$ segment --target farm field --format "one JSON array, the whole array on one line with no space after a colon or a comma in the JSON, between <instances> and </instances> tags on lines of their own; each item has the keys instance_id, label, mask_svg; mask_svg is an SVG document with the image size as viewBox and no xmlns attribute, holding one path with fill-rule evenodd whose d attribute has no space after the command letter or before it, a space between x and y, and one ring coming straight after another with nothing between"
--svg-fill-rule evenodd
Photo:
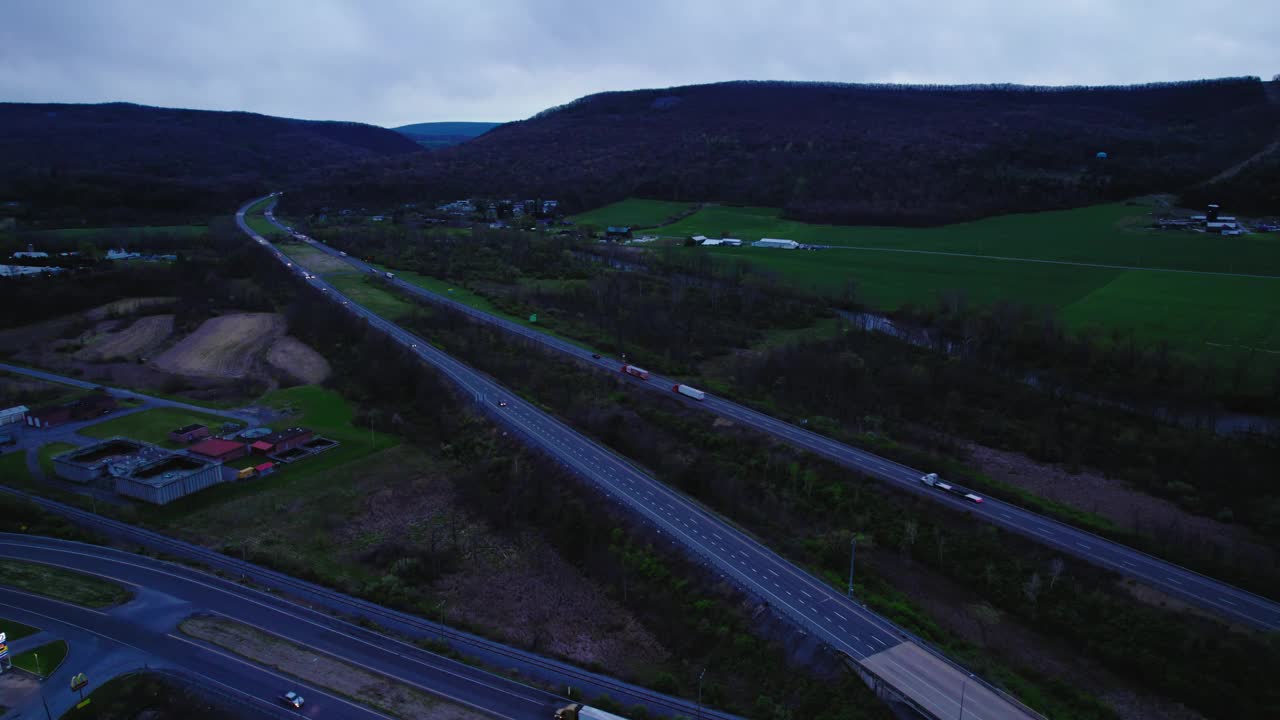
<instances>
[{"instance_id":1,"label":"farm field","mask_svg":"<svg viewBox=\"0 0 1280 720\"><path fill-rule=\"evenodd\" d=\"M28 234L24 233L23 237L36 241L43 238L74 240L108 234L124 238L146 236L167 235L187 239L199 236L208 232L207 225L177 225L175 226L140 226L71 228L33 231Z\"/></svg>"},{"instance_id":2,"label":"farm field","mask_svg":"<svg viewBox=\"0 0 1280 720\"><path fill-rule=\"evenodd\" d=\"M693 207L693 203L641 199L631 198L570 217L577 225L590 224L602 226L617 225L625 225L645 227L661 225Z\"/></svg>"},{"instance_id":3,"label":"farm field","mask_svg":"<svg viewBox=\"0 0 1280 720\"><path fill-rule=\"evenodd\" d=\"M778 208L709 206L678 222L657 229L663 236L686 237L699 234L716 237L722 234L752 242L763 237L786 238L809 244L925 251L1116 265L1280 276L1280 233L1255 233L1230 238L1199 233L1148 230L1150 206L1111 204L1068 210L1003 216L933 228L907 228L813 225L781 218Z\"/></svg>"},{"instance_id":4,"label":"farm field","mask_svg":"<svg viewBox=\"0 0 1280 720\"><path fill-rule=\"evenodd\" d=\"M123 330L106 333L93 339L82 349L76 352L76 358L90 363L112 359L134 359L161 344L173 333L175 316L171 314L140 317Z\"/></svg>"}]
</instances>

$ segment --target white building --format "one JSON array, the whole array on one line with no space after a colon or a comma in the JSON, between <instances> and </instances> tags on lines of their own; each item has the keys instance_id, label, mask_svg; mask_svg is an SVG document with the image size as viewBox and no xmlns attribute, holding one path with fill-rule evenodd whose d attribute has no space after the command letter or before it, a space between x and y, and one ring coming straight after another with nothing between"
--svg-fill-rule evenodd
<instances>
[{"instance_id":1,"label":"white building","mask_svg":"<svg viewBox=\"0 0 1280 720\"><path fill-rule=\"evenodd\" d=\"M763 238L751 244L754 247L790 249L797 249L800 244L796 241L785 239Z\"/></svg>"},{"instance_id":2,"label":"white building","mask_svg":"<svg viewBox=\"0 0 1280 720\"><path fill-rule=\"evenodd\" d=\"M0 426L18 423L22 422L25 415L28 411L28 407L21 405L0 410Z\"/></svg>"},{"instance_id":3,"label":"white building","mask_svg":"<svg viewBox=\"0 0 1280 720\"><path fill-rule=\"evenodd\" d=\"M708 239L706 236L700 235L696 235L691 238L696 243L700 245L705 244Z\"/></svg>"},{"instance_id":4,"label":"white building","mask_svg":"<svg viewBox=\"0 0 1280 720\"><path fill-rule=\"evenodd\" d=\"M733 238L722 238L720 242L724 245L737 247L742 245L743 241L741 239Z\"/></svg>"}]
</instances>

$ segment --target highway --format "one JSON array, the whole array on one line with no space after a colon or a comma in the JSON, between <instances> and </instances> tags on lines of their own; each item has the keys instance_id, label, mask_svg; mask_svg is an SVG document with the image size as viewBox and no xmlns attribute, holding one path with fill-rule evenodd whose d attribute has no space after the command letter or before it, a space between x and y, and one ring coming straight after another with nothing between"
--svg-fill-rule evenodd
<instances>
[{"instance_id":1,"label":"highway","mask_svg":"<svg viewBox=\"0 0 1280 720\"><path fill-rule=\"evenodd\" d=\"M1067 554L1122 575L1138 579L1169 595L1239 623L1267 631L1280 630L1280 603L1024 508L988 496L981 505L922 486L920 479L928 470L915 469L824 436L709 393L702 403L670 392L678 380L651 372L647 382L627 375L628 381L658 392L670 393L681 401L732 420L861 473L991 523ZM445 306L515 335L530 339L558 352L607 371L618 371L622 363L610 358L594 358L591 350L501 317L495 316L399 279L385 280L398 289L435 304ZM313 247L340 258L362 272L378 271L358 259L339 255L339 250L311 240Z\"/></svg>"},{"instance_id":2,"label":"highway","mask_svg":"<svg viewBox=\"0 0 1280 720\"><path fill-rule=\"evenodd\" d=\"M910 704L930 717L954 718L961 709L974 720L1040 717L1035 713L932 650L892 623L859 605L654 478L636 469L632 464L524 400L485 375L460 362L420 338L351 301L323 279L303 269L287 255L248 227L243 215L261 197L243 205L236 216L242 230L303 279L333 298L336 306L368 321L437 369L472 398L482 411L596 486L731 581L837 651L857 661L865 672L876 675Z\"/></svg>"},{"instance_id":3,"label":"highway","mask_svg":"<svg viewBox=\"0 0 1280 720\"><path fill-rule=\"evenodd\" d=\"M49 678L43 704L38 697L6 698L6 703L22 702L11 716L20 720L45 720L44 702L57 718L68 712L80 697L66 690L71 676L84 671L90 680L89 692L110 680L112 676L145 669L165 671L178 670L178 674L253 711L255 716L283 718L298 717L367 720L386 720L390 717L324 690L244 660L225 651L184 637L180 633L153 629L137 619L139 608L124 607L107 611L94 610L6 588L0 587L0 616L43 629L44 633L68 641L68 659ZM307 700L300 713L286 708L276 698L288 689L298 692Z\"/></svg>"},{"instance_id":4,"label":"highway","mask_svg":"<svg viewBox=\"0 0 1280 720\"><path fill-rule=\"evenodd\" d=\"M216 613L381 674L445 700L497 718L547 720L564 701L555 695L423 650L281 598L187 568L114 549L44 537L0 534L0 556L86 572L138 588L137 599L116 610L101 612L0 589L0 614L26 623L5 607L5 595L24 595L26 610L39 610L45 618L68 623L178 667L210 676L209 662L256 667L180 634L176 625L193 613ZM254 696L271 700L287 689L296 689L309 700L302 713L309 717L386 717L336 697L330 702L319 702L326 692L274 673L270 679L260 677L248 684L219 679L232 687L255 688ZM47 619L29 623L47 629ZM226 656L220 661L208 656L212 653Z\"/></svg>"}]
</instances>

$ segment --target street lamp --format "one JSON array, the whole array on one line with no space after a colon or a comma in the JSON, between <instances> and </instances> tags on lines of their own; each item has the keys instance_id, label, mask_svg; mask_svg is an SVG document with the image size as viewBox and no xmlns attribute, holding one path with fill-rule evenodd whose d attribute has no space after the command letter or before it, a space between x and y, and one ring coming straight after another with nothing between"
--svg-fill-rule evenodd
<instances>
[{"instance_id":1,"label":"street lamp","mask_svg":"<svg viewBox=\"0 0 1280 720\"><path fill-rule=\"evenodd\" d=\"M854 565L856 548L856 536L851 536L851 549L850 566L848 588L848 597L852 600L853 592Z\"/></svg>"},{"instance_id":2,"label":"street lamp","mask_svg":"<svg viewBox=\"0 0 1280 720\"><path fill-rule=\"evenodd\" d=\"M963 720L964 706L965 699L965 695L967 688L967 679L962 684L962 694L960 703L960 707L959 716L958 720Z\"/></svg>"},{"instance_id":3,"label":"street lamp","mask_svg":"<svg viewBox=\"0 0 1280 720\"><path fill-rule=\"evenodd\" d=\"M698 697L697 702L697 720L700 720L701 716L702 696L703 678L706 671L705 666L699 675Z\"/></svg>"},{"instance_id":4,"label":"street lamp","mask_svg":"<svg viewBox=\"0 0 1280 720\"><path fill-rule=\"evenodd\" d=\"M438 626L441 643L444 639L444 610L447 600L441 600L438 608L440 614L440 618Z\"/></svg>"}]
</instances>

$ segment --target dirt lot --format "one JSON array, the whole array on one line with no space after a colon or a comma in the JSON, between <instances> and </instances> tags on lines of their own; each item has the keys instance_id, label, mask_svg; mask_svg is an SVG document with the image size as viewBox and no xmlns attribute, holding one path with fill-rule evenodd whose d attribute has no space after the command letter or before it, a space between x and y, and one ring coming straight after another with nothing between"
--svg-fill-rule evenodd
<instances>
[{"instance_id":1,"label":"dirt lot","mask_svg":"<svg viewBox=\"0 0 1280 720\"><path fill-rule=\"evenodd\" d=\"M418 689L326 654L319 653L253 627L220 617L194 617L181 623L180 630L185 634L221 646L236 654L384 711L394 716L408 720L479 720L484 716L438 699Z\"/></svg>"},{"instance_id":2,"label":"dirt lot","mask_svg":"<svg viewBox=\"0 0 1280 720\"><path fill-rule=\"evenodd\" d=\"M239 378L247 374L257 358L284 332L284 318L275 313L242 313L219 316L206 321L195 331L155 358L152 363L155 367L175 375Z\"/></svg>"},{"instance_id":3,"label":"dirt lot","mask_svg":"<svg viewBox=\"0 0 1280 720\"><path fill-rule=\"evenodd\" d=\"M76 352L77 359L93 362L117 359L131 360L150 352L161 345L172 335L174 328L174 316L170 314L141 317L130 323L123 329L105 333L93 339L82 349Z\"/></svg>"},{"instance_id":4,"label":"dirt lot","mask_svg":"<svg viewBox=\"0 0 1280 720\"><path fill-rule=\"evenodd\" d=\"M513 537L502 534L458 509L448 472L453 472L412 447L400 446L350 466L336 468L309 479L304 487L276 487L210 507L181 521L188 539L214 547L236 546L246 542L259 553L347 582L365 586L390 574L377 568L378 557L394 558L423 557L413 575L430 578L437 573L430 556L457 558L429 587L429 595L444 600L446 623L468 626L508 642L569 659L577 663L597 662L613 671L642 673L667 656L666 650L622 607L569 565L536 535Z\"/></svg>"},{"instance_id":5,"label":"dirt lot","mask_svg":"<svg viewBox=\"0 0 1280 720\"><path fill-rule=\"evenodd\" d=\"M1241 567L1275 567L1280 561L1280 556L1246 528L1191 514L1171 502L1130 489L1121 482L1093 472L1068 473L1063 467L1036 462L1018 453L997 450L977 445L968 445L971 463L995 479L1026 489L1036 494L1106 517L1122 527L1150 535L1158 539L1212 549L1216 555Z\"/></svg>"},{"instance_id":6,"label":"dirt lot","mask_svg":"<svg viewBox=\"0 0 1280 720\"><path fill-rule=\"evenodd\" d=\"M278 338L271 346L266 354L266 363L290 375L305 384L318 384L324 381L331 373L330 365L324 357L302 342L290 336Z\"/></svg>"}]
</instances>

